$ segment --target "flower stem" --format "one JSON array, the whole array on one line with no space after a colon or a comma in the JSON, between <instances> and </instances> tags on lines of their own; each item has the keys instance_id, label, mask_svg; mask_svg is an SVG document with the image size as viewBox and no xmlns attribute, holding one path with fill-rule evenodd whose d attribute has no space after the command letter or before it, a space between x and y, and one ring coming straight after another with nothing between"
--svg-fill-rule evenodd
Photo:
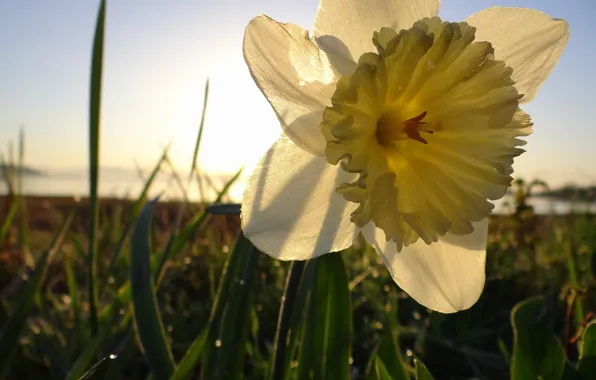
<instances>
[{"instance_id":1,"label":"flower stem","mask_svg":"<svg viewBox=\"0 0 596 380\"><path fill-rule=\"evenodd\" d=\"M290 327L290 323L294 308L296 297L297 296L302 274L305 266L306 261L293 261L290 267L282 300L278 319L276 335L275 335L271 369L270 376L270 380L284 380L284 367L287 345L287 340Z\"/></svg>"}]
</instances>

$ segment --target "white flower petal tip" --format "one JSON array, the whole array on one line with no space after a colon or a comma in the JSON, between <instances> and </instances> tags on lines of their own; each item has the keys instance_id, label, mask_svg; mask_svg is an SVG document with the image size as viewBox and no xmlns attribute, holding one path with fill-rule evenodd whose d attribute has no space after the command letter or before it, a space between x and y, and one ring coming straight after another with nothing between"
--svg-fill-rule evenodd
<instances>
[{"instance_id":1,"label":"white flower petal tip","mask_svg":"<svg viewBox=\"0 0 596 380\"><path fill-rule=\"evenodd\" d=\"M307 31L295 25L280 23L266 16L259 16L250 21L245 31L243 46L244 57L252 77L273 108L285 133L299 146L310 153L321 156L324 154L325 143L319 127L324 109L329 105L331 96L335 90L337 76L328 57L309 36Z\"/></svg>"},{"instance_id":2,"label":"white flower petal tip","mask_svg":"<svg viewBox=\"0 0 596 380\"><path fill-rule=\"evenodd\" d=\"M476 35L476 41L489 41L495 49L495 58L503 61L514 70L512 77L520 94L525 94L520 103L527 103L534 98L539 87L543 83L553 70L565 48L569 37L569 26L565 20L553 18L546 14L536 10L525 8L501 7L491 7L478 12L469 17L466 22L477 28Z\"/></svg>"},{"instance_id":3,"label":"white flower petal tip","mask_svg":"<svg viewBox=\"0 0 596 380\"><path fill-rule=\"evenodd\" d=\"M354 176L344 172L337 167L329 165L324 159L310 154L298 147L287 137L283 135L262 158L249 181L243 196L241 220L244 234L258 249L277 259L284 260L305 260L350 247L358 233L357 229L350 220L350 215L356 205L346 202L334 191L338 184Z\"/></svg>"},{"instance_id":4,"label":"white flower petal tip","mask_svg":"<svg viewBox=\"0 0 596 380\"><path fill-rule=\"evenodd\" d=\"M487 219L474 224L475 229L472 234L461 236L447 235L435 243L428 245L420 241L398 252L394 243L385 241L383 231L368 225L363 231L366 240L376 248L390 272L395 282L407 293L420 304L430 309L443 313L452 313L468 309L478 301L484 287L485 279L486 245L488 221Z\"/></svg>"},{"instance_id":5,"label":"white flower petal tip","mask_svg":"<svg viewBox=\"0 0 596 380\"><path fill-rule=\"evenodd\" d=\"M389 27L397 30L410 28L417 21L425 17L432 17L438 15L440 0L321 0L314 23L314 33L318 36L326 36L321 43L335 53L355 61L364 53L375 50L371 39L372 33L384 27ZM339 40L343 44L336 44Z\"/></svg>"}]
</instances>

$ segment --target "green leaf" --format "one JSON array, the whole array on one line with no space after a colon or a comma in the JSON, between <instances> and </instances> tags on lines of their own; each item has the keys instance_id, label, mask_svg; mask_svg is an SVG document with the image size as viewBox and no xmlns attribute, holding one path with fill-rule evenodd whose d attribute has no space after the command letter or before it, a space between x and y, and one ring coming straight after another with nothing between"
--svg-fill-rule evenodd
<instances>
[{"instance_id":1,"label":"green leaf","mask_svg":"<svg viewBox=\"0 0 596 380\"><path fill-rule=\"evenodd\" d=\"M246 344L249 335L251 320L250 312L254 285L257 278L260 253L245 236L241 233L232 252L229 257L213 308L208 327L208 336L202 363L202 379L216 380L221 379L238 379L242 375Z\"/></svg>"},{"instance_id":2,"label":"green leaf","mask_svg":"<svg viewBox=\"0 0 596 380\"><path fill-rule=\"evenodd\" d=\"M99 9L95 31L92 52L90 87L89 134L89 179L90 183L89 206L89 233L88 240L89 248L87 260L88 270L88 284L89 302L90 322L93 335L97 330L98 326L97 309L97 292L96 285L97 271L96 266L98 215L98 194L100 141L101 94L103 65L103 54L106 7L106 1L102 0Z\"/></svg>"},{"instance_id":3,"label":"green leaf","mask_svg":"<svg viewBox=\"0 0 596 380\"><path fill-rule=\"evenodd\" d=\"M328 379L333 380L350 379L351 340L352 336L352 316L351 303L348 279L341 254L327 254L310 262L315 265L314 283L311 291L306 324L304 328L303 340L300 350L300 356L298 372L300 379L309 378L316 380Z\"/></svg>"},{"instance_id":4,"label":"green leaf","mask_svg":"<svg viewBox=\"0 0 596 380\"><path fill-rule=\"evenodd\" d=\"M416 380L433 380L433 377L426 367L423 362L415 358L414 362L415 366Z\"/></svg>"},{"instance_id":5,"label":"green leaf","mask_svg":"<svg viewBox=\"0 0 596 380\"><path fill-rule=\"evenodd\" d=\"M21 292L17 303L12 313L8 319L3 325L0 331L0 379L6 371L11 358L18 346L18 339L26 323L27 319L35 302L35 298L40 290L46 275L49 266L55 254L59 248L69 227L73 217L73 213L71 211L64 219L58 231L54 236L50 245L42 254L37 261L34 270L28 277L24 287Z\"/></svg>"},{"instance_id":6,"label":"green leaf","mask_svg":"<svg viewBox=\"0 0 596 380\"><path fill-rule=\"evenodd\" d=\"M156 199L145 206L140 215L132 235L131 246L131 285L135 324L146 361L156 379L161 380L168 380L174 372L175 366L158 310L149 258L150 254L149 239L152 210Z\"/></svg>"},{"instance_id":7,"label":"green leaf","mask_svg":"<svg viewBox=\"0 0 596 380\"><path fill-rule=\"evenodd\" d=\"M581 374L587 378L596 374L596 322L592 321L586 328L583 334L582 341L582 349L581 356L578 369Z\"/></svg>"},{"instance_id":8,"label":"green leaf","mask_svg":"<svg viewBox=\"0 0 596 380\"><path fill-rule=\"evenodd\" d=\"M513 308L511 316L514 333L514 342L511 372L511 380L524 380L528 379L557 380L561 378L566 360L564 351L560 343L545 321L546 311L544 300L540 298L535 298L519 303Z\"/></svg>"}]
</instances>

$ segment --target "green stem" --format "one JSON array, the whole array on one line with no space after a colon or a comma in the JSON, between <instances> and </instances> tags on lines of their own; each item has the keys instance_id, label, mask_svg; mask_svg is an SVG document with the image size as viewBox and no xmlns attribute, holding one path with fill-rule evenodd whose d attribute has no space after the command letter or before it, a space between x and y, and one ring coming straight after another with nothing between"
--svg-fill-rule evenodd
<instances>
[{"instance_id":1,"label":"green stem","mask_svg":"<svg viewBox=\"0 0 596 380\"><path fill-rule=\"evenodd\" d=\"M286 343L290 327L291 318L293 313L295 302L305 264L305 261L293 261L290 267L278 319L277 329L274 341L274 345L270 378L272 380L283 380L285 376L284 371L284 367L287 345Z\"/></svg>"},{"instance_id":2,"label":"green stem","mask_svg":"<svg viewBox=\"0 0 596 380\"><path fill-rule=\"evenodd\" d=\"M580 286L578 278L574 254L574 250L573 243L569 244L567 259L568 262L569 278L571 285L576 292L580 292ZM584 315L583 304L581 299L578 295L574 302L574 317L576 322L577 328L581 327L584 321Z\"/></svg>"}]
</instances>

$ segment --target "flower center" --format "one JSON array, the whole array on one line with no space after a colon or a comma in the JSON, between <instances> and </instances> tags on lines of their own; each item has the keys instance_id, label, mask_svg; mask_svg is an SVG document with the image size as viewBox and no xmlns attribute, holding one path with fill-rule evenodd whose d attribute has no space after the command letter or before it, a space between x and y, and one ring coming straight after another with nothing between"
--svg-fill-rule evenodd
<instances>
[{"instance_id":1,"label":"flower center","mask_svg":"<svg viewBox=\"0 0 596 380\"><path fill-rule=\"evenodd\" d=\"M377 142L381 145L387 145L391 142L406 138L410 138L425 144L429 143L425 139L421 137L420 132L425 132L431 134L435 132L431 129L425 128L419 128L425 124L429 123L422 121L427 113L426 110L419 115L404 121L402 125L398 124L384 116L377 123L377 129L376 134Z\"/></svg>"},{"instance_id":2,"label":"flower center","mask_svg":"<svg viewBox=\"0 0 596 380\"><path fill-rule=\"evenodd\" d=\"M487 42L474 42L475 29L464 23L446 23L436 17L418 21L412 28L398 32L386 27L374 33L373 41L378 53L365 53L352 75L340 78L330 106L325 110L321 129L327 141L326 160L334 165L341 162L343 170L359 174L358 181L340 185L337 190L345 199L360 205L352 215L352 221L360 227L372 222L401 248L422 239L429 245L445 233L466 234L473 232L472 223L488 216L494 206L488 201L501 198L511 182L513 158L524 151L516 147L526 142L517 138L531 133L530 118L518 108L519 95L511 79L512 70L502 62L494 59L492 46Z\"/></svg>"}]
</instances>

